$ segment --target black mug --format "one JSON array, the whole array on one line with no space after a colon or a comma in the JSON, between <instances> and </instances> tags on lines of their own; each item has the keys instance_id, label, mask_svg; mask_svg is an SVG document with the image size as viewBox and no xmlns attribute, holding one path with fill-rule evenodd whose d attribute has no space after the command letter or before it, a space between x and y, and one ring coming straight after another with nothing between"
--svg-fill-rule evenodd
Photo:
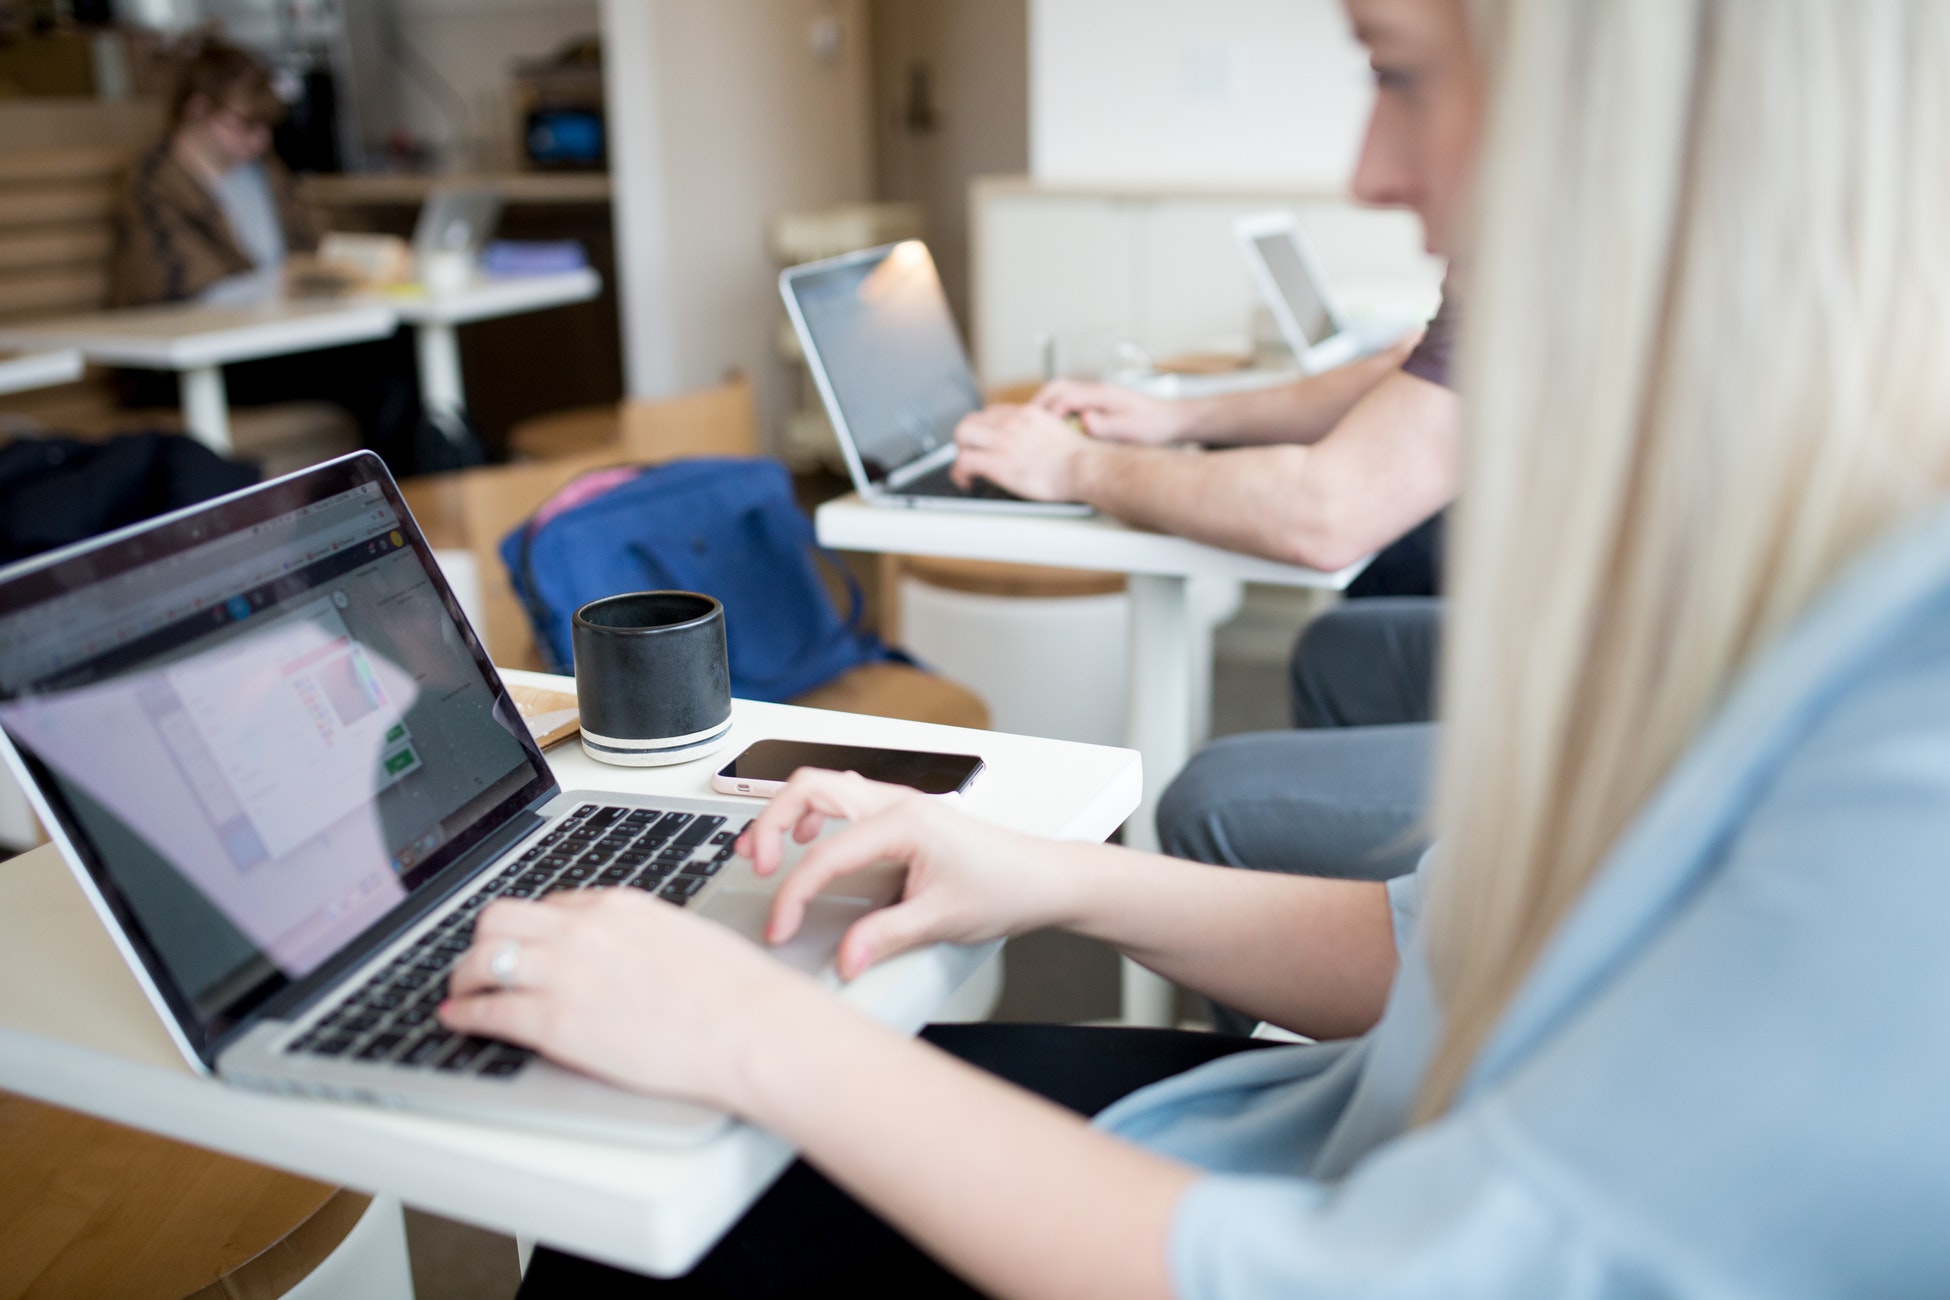
<instances>
[{"instance_id":1,"label":"black mug","mask_svg":"<svg viewBox=\"0 0 1950 1300\"><path fill-rule=\"evenodd\" d=\"M643 766L674 764L707 755L721 745L731 729L731 701L723 606L710 596L684 591L655 591L613 595L584 605L574 615L572 633L582 746L591 757L613 764Z\"/></svg>"}]
</instances>

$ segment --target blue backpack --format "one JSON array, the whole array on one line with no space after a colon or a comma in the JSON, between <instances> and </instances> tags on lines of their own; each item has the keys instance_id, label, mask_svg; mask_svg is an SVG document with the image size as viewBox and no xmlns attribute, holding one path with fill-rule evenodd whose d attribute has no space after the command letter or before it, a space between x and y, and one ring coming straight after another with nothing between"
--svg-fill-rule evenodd
<instances>
[{"instance_id":1,"label":"blue backpack","mask_svg":"<svg viewBox=\"0 0 1950 1300\"><path fill-rule=\"evenodd\" d=\"M572 616L590 600L624 592L671 589L708 593L724 604L732 691L741 698L781 702L818 687L862 663L903 658L860 627L862 595L851 574L817 544L811 522L798 506L785 467L769 460L700 458L651 467L598 471L573 481L499 544L515 590L528 612L544 660L557 672L572 672ZM842 621L820 577L821 560L844 577L851 604Z\"/></svg>"}]
</instances>

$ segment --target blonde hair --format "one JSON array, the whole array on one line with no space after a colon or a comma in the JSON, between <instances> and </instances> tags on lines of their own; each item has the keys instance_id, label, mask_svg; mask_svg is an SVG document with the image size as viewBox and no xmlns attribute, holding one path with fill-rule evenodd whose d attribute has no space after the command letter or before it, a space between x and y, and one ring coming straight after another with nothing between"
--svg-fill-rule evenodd
<instances>
[{"instance_id":1,"label":"blonde hair","mask_svg":"<svg viewBox=\"0 0 1950 1300\"><path fill-rule=\"evenodd\" d=\"M1422 1119L1448 1108L1507 1003L1632 816L1669 771L1741 670L1867 542L1941 496L1950 481L1950 6L1935 0L1477 0L1474 30L1491 85L1459 370L1468 413L1467 473L1454 536L1435 823L1440 842L1429 907L1430 957L1447 1024L1420 1098Z\"/></svg>"}]
</instances>

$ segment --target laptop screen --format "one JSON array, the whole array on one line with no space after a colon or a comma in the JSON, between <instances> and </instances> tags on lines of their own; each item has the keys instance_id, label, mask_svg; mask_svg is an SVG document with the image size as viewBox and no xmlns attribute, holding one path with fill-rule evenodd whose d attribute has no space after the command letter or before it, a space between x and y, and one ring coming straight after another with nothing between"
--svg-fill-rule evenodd
<instances>
[{"instance_id":1,"label":"laptop screen","mask_svg":"<svg viewBox=\"0 0 1950 1300\"><path fill-rule=\"evenodd\" d=\"M201 1050L267 997L318 968L553 781L473 640L375 457L359 456L250 492L98 548L0 581L0 721L128 934Z\"/></svg>"},{"instance_id":2,"label":"laptop screen","mask_svg":"<svg viewBox=\"0 0 1950 1300\"><path fill-rule=\"evenodd\" d=\"M1284 231L1256 235L1253 244L1295 324L1309 345L1319 345L1336 332L1333 320L1316 286L1293 235Z\"/></svg>"},{"instance_id":3,"label":"laptop screen","mask_svg":"<svg viewBox=\"0 0 1950 1300\"><path fill-rule=\"evenodd\" d=\"M952 442L958 421L981 406L981 396L927 248L916 240L894 245L876 257L843 260L838 265L789 276L789 290L840 417L869 482L880 483L888 474Z\"/></svg>"}]
</instances>

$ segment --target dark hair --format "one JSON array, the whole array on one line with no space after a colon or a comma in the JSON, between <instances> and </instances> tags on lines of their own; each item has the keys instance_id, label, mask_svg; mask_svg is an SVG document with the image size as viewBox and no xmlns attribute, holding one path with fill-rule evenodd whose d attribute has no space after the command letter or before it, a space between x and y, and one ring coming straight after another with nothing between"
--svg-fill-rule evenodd
<instances>
[{"instance_id":1,"label":"dark hair","mask_svg":"<svg viewBox=\"0 0 1950 1300\"><path fill-rule=\"evenodd\" d=\"M269 70L255 55L241 48L216 39L206 39L189 51L183 59L169 104L168 123L171 132L182 126L190 101L200 96L216 107L228 107L268 126L276 123L284 115L284 105L276 93Z\"/></svg>"}]
</instances>

